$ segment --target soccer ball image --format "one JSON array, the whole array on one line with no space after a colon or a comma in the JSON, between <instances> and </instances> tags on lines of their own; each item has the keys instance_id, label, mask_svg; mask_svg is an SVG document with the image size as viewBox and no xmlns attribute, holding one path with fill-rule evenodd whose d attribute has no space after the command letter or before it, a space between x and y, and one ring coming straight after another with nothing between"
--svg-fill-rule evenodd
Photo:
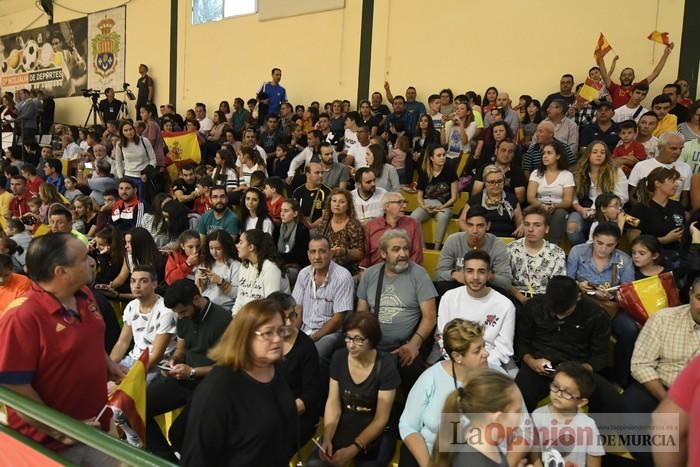
<instances>
[{"instance_id":1,"label":"soccer ball image","mask_svg":"<svg viewBox=\"0 0 700 467\"><path fill-rule=\"evenodd\" d=\"M35 70L38 59L39 51L39 47L36 41L32 40L28 40L24 45L22 53L22 61L21 59L22 66L25 71L30 71Z\"/></svg>"}]
</instances>

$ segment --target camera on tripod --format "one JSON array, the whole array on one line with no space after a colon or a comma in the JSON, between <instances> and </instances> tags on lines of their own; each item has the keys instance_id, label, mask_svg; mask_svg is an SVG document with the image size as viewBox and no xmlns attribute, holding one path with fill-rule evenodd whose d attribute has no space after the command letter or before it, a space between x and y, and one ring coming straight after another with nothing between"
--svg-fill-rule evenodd
<instances>
[{"instance_id":1,"label":"camera on tripod","mask_svg":"<svg viewBox=\"0 0 700 467\"><path fill-rule=\"evenodd\" d=\"M82 94L83 97L87 98L91 98L95 100L98 99L101 94L101 92L102 91L89 88L87 89L83 89L81 90Z\"/></svg>"},{"instance_id":2,"label":"camera on tripod","mask_svg":"<svg viewBox=\"0 0 700 467\"><path fill-rule=\"evenodd\" d=\"M136 97L133 92L129 89L130 84L125 82L123 84L123 89L125 93L130 100L134 100L137 98Z\"/></svg>"}]
</instances>

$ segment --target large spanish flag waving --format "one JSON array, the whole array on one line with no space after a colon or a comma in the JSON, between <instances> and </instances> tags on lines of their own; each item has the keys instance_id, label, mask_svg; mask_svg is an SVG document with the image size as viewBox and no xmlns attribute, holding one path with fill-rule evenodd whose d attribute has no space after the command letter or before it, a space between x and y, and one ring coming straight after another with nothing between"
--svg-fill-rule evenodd
<instances>
[{"instance_id":1,"label":"large spanish flag waving","mask_svg":"<svg viewBox=\"0 0 700 467\"><path fill-rule=\"evenodd\" d=\"M581 103L586 103L592 101L597 98L600 91L603 85L599 82L591 78L587 78L584 84L579 91L576 100Z\"/></svg>"},{"instance_id":2,"label":"large spanish flag waving","mask_svg":"<svg viewBox=\"0 0 700 467\"><path fill-rule=\"evenodd\" d=\"M149 358L149 352L147 347L140 357L134 364L117 388L109 398L107 406L112 409L114 423L125 433L128 443L140 447L145 446L146 420L146 377Z\"/></svg>"},{"instance_id":3,"label":"large spanish flag waving","mask_svg":"<svg viewBox=\"0 0 700 467\"><path fill-rule=\"evenodd\" d=\"M619 302L623 310L632 316L636 321L642 325L646 322L650 315L663 308L678 306L680 302L678 290L676 286L672 272L666 272L656 276L652 276L629 283L621 284L619 291Z\"/></svg>"}]
</instances>

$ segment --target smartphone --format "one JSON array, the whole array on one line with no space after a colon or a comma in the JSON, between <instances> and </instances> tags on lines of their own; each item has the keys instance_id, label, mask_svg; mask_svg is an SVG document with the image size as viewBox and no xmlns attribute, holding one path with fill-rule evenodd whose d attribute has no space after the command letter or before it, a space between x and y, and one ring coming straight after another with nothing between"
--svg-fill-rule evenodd
<instances>
[{"instance_id":1,"label":"smartphone","mask_svg":"<svg viewBox=\"0 0 700 467\"><path fill-rule=\"evenodd\" d=\"M316 439L312 438L312 440L314 443L319 449L323 454L328 455L327 451L326 451Z\"/></svg>"},{"instance_id":2,"label":"smartphone","mask_svg":"<svg viewBox=\"0 0 700 467\"><path fill-rule=\"evenodd\" d=\"M612 287L604 289L602 289L606 292L615 292L619 290L620 286L620 285Z\"/></svg>"},{"instance_id":3,"label":"smartphone","mask_svg":"<svg viewBox=\"0 0 700 467\"><path fill-rule=\"evenodd\" d=\"M90 162L86 162L84 165L86 169L88 169L92 170L93 168L93 164Z\"/></svg>"},{"instance_id":4,"label":"smartphone","mask_svg":"<svg viewBox=\"0 0 700 467\"><path fill-rule=\"evenodd\" d=\"M549 365L545 365L544 368L545 372L551 373L557 371L550 365L552 364L547 364Z\"/></svg>"},{"instance_id":5,"label":"smartphone","mask_svg":"<svg viewBox=\"0 0 700 467\"><path fill-rule=\"evenodd\" d=\"M165 364L158 364L157 366L158 368L168 372L173 370L174 367L169 366Z\"/></svg>"}]
</instances>

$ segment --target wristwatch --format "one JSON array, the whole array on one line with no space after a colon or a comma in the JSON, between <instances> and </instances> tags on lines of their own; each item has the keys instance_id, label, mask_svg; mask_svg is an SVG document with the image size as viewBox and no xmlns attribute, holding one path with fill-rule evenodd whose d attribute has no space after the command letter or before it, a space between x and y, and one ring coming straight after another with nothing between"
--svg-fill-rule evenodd
<instances>
[{"instance_id":1,"label":"wristwatch","mask_svg":"<svg viewBox=\"0 0 700 467\"><path fill-rule=\"evenodd\" d=\"M191 368L189 375L189 378L190 380L195 379L196 375L196 370L195 368Z\"/></svg>"}]
</instances>

